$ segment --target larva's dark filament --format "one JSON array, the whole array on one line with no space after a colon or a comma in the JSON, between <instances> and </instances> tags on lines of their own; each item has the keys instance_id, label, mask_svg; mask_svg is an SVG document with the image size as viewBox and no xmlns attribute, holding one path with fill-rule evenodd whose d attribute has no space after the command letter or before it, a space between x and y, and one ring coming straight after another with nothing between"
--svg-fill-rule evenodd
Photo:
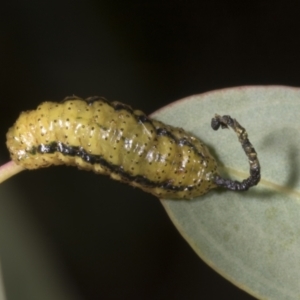
<instances>
[{"instance_id":1,"label":"larva's dark filament","mask_svg":"<svg viewBox=\"0 0 300 300\"><path fill-rule=\"evenodd\" d=\"M97 97L91 97L85 100L77 97L67 97L62 103L44 102L34 111L23 112L14 125L7 133L7 145L13 161L27 169L33 169L63 164L75 166L81 169L93 171L97 173L109 175L114 179L125 182L151 193L160 198L181 199L190 199L206 193L210 190L219 186L237 190L245 190L259 181L259 166L255 151L247 138L247 134L240 125L229 117L222 117L216 116L212 123L214 130L221 126L231 126L237 133L249 159L252 158L251 176L241 183L223 179L218 174L216 161L211 155L205 145L197 138L186 132L182 129L173 127L151 119L142 112L120 102L110 102L103 98Z\"/></svg>"},{"instance_id":2,"label":"larva's dark filament","mask_svg":"<svg viewBox=\"0 0 300 300\"><path fill-rule=\"evenodd\" d=\"M216 115L212 120L211 125L214 130L218 130L220 126L223 128L228 128L228 126L232 128L236 133L241 144L248 158L250 166L250 176L246 179L241 182L235 181L228 179L223 178L218 175L215 176L214 181L217 186L226 188L230 190L239 191L244 191L255 185L257 185L260 180L260 166L256 151L250 142L246 131L237 121L229 116L222 116Z\"/></svg>"}]
</instances>

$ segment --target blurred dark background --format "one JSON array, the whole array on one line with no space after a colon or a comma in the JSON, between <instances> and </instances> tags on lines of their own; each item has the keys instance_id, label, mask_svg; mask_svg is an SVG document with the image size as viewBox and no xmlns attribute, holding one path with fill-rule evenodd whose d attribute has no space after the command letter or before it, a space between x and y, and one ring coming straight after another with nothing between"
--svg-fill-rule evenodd
<instances>
[{"instance_id":1,"label":"blurred dark background","mask_svg":"<svg viewBox=\"0 0 300 300\"><path fill-rule=\"evenodd\" d=\"M138 1L134 0L120 1L21 0L2 3L0 15L0 76L1 164L10 159L4 144L6 132L22 110L34 109L42 100L62 100L65 96L74 94L83 97L97 95L127 103L149 114L157 109L183 97L216 89L244 85L285 85L300 86L300 29L299 6L291 5L289 1L194 1L166 0ZM33 172L25 172L11 179L24 195L19 201L28 209L45 237L56 250L63 267L83 299L234 299L247 300L254 299L228 282L204 264L183 239L171 223L158 200L152 196L104 177L66 167L57 167Z\"/></svg>"}]
</instances>

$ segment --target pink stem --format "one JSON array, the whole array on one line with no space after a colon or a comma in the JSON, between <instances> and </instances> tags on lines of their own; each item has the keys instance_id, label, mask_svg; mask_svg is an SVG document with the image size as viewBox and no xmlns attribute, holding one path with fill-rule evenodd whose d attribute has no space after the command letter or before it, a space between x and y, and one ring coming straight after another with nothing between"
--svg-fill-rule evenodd
<instances>
[{"instance_id":1,"label":"pink stem","mask_svg":"<svg viewBox=\"0 0 300 300\"><path fill-rule=\"evenodd\" d=\"M25 170L23 167L19 166L12 161L9 162L1 166L0 167L0 183L4 182L4 181L22 171Z\"/></svg>"}]
</instances>

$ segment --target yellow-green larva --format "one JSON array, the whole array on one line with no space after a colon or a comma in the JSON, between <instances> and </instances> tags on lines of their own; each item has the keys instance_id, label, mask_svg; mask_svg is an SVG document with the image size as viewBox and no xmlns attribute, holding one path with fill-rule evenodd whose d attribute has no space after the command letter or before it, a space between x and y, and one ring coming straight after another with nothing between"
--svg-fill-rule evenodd
<instances>
[{"instance_id":1,"label":"yellow-green larva","mask_svg":"<svg viewBox=\"0 0 300 300\"><path fill-rule=\"evenodd\" d=\"M250 162L250 177L241 182L223 179L218 173L216 160L212 156L206 146L197 138L181 129L170 126L149 118L142 112L119 102L111 102L99 97L91 97L85 100L77 97L67 97L62 103L46 102L40 104L36 110L23 112L14 125L7 133L7 144L12 160L27 169L34 169L63 164L76 166L81 169L92 170L97 173L110 175L114 179L131 184L153 194L159 198L188 199L201 195L216 187L220 186L233 190L246 190L260 181L260 168L256 153L247 136L245 129L236 121L227 116L215 116L212 121L213 129L230 126L235 130Z\"/></svg>"}]
</instances>

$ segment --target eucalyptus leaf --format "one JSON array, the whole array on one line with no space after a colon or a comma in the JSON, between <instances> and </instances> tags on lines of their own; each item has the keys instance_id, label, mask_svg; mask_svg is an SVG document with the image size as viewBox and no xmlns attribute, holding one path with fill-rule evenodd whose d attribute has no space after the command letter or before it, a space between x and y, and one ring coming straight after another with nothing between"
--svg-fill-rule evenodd
<instances>
[{"instance_id":1,"label":"eucalyptus leaf","mask_svg":"<svg viewBox=\"0 0 300 300\"><path fill-rule=\"evenodd\" d=\"M176 102L154 113L152 117L174 126L181 127L199 137L211 150L219 162L221 172L226 176L240 180L249 176L248 161L233 131L229 130L213 131L210 126L211 119L215 114L228 115L237 119L246 130L258 154L262 170L262 179L258 186L246 192L234 192L216 189L201 197L191 200L162 200L163 205L178 230L199 256L216 271L236 285L259 299L300 299L300 180L299 176L300 156L300 133L299 129L300 111L300 89L280 86L269 86L265 87L244 87L225 89L189 97Z\"/></svg>"}]
</instances>

